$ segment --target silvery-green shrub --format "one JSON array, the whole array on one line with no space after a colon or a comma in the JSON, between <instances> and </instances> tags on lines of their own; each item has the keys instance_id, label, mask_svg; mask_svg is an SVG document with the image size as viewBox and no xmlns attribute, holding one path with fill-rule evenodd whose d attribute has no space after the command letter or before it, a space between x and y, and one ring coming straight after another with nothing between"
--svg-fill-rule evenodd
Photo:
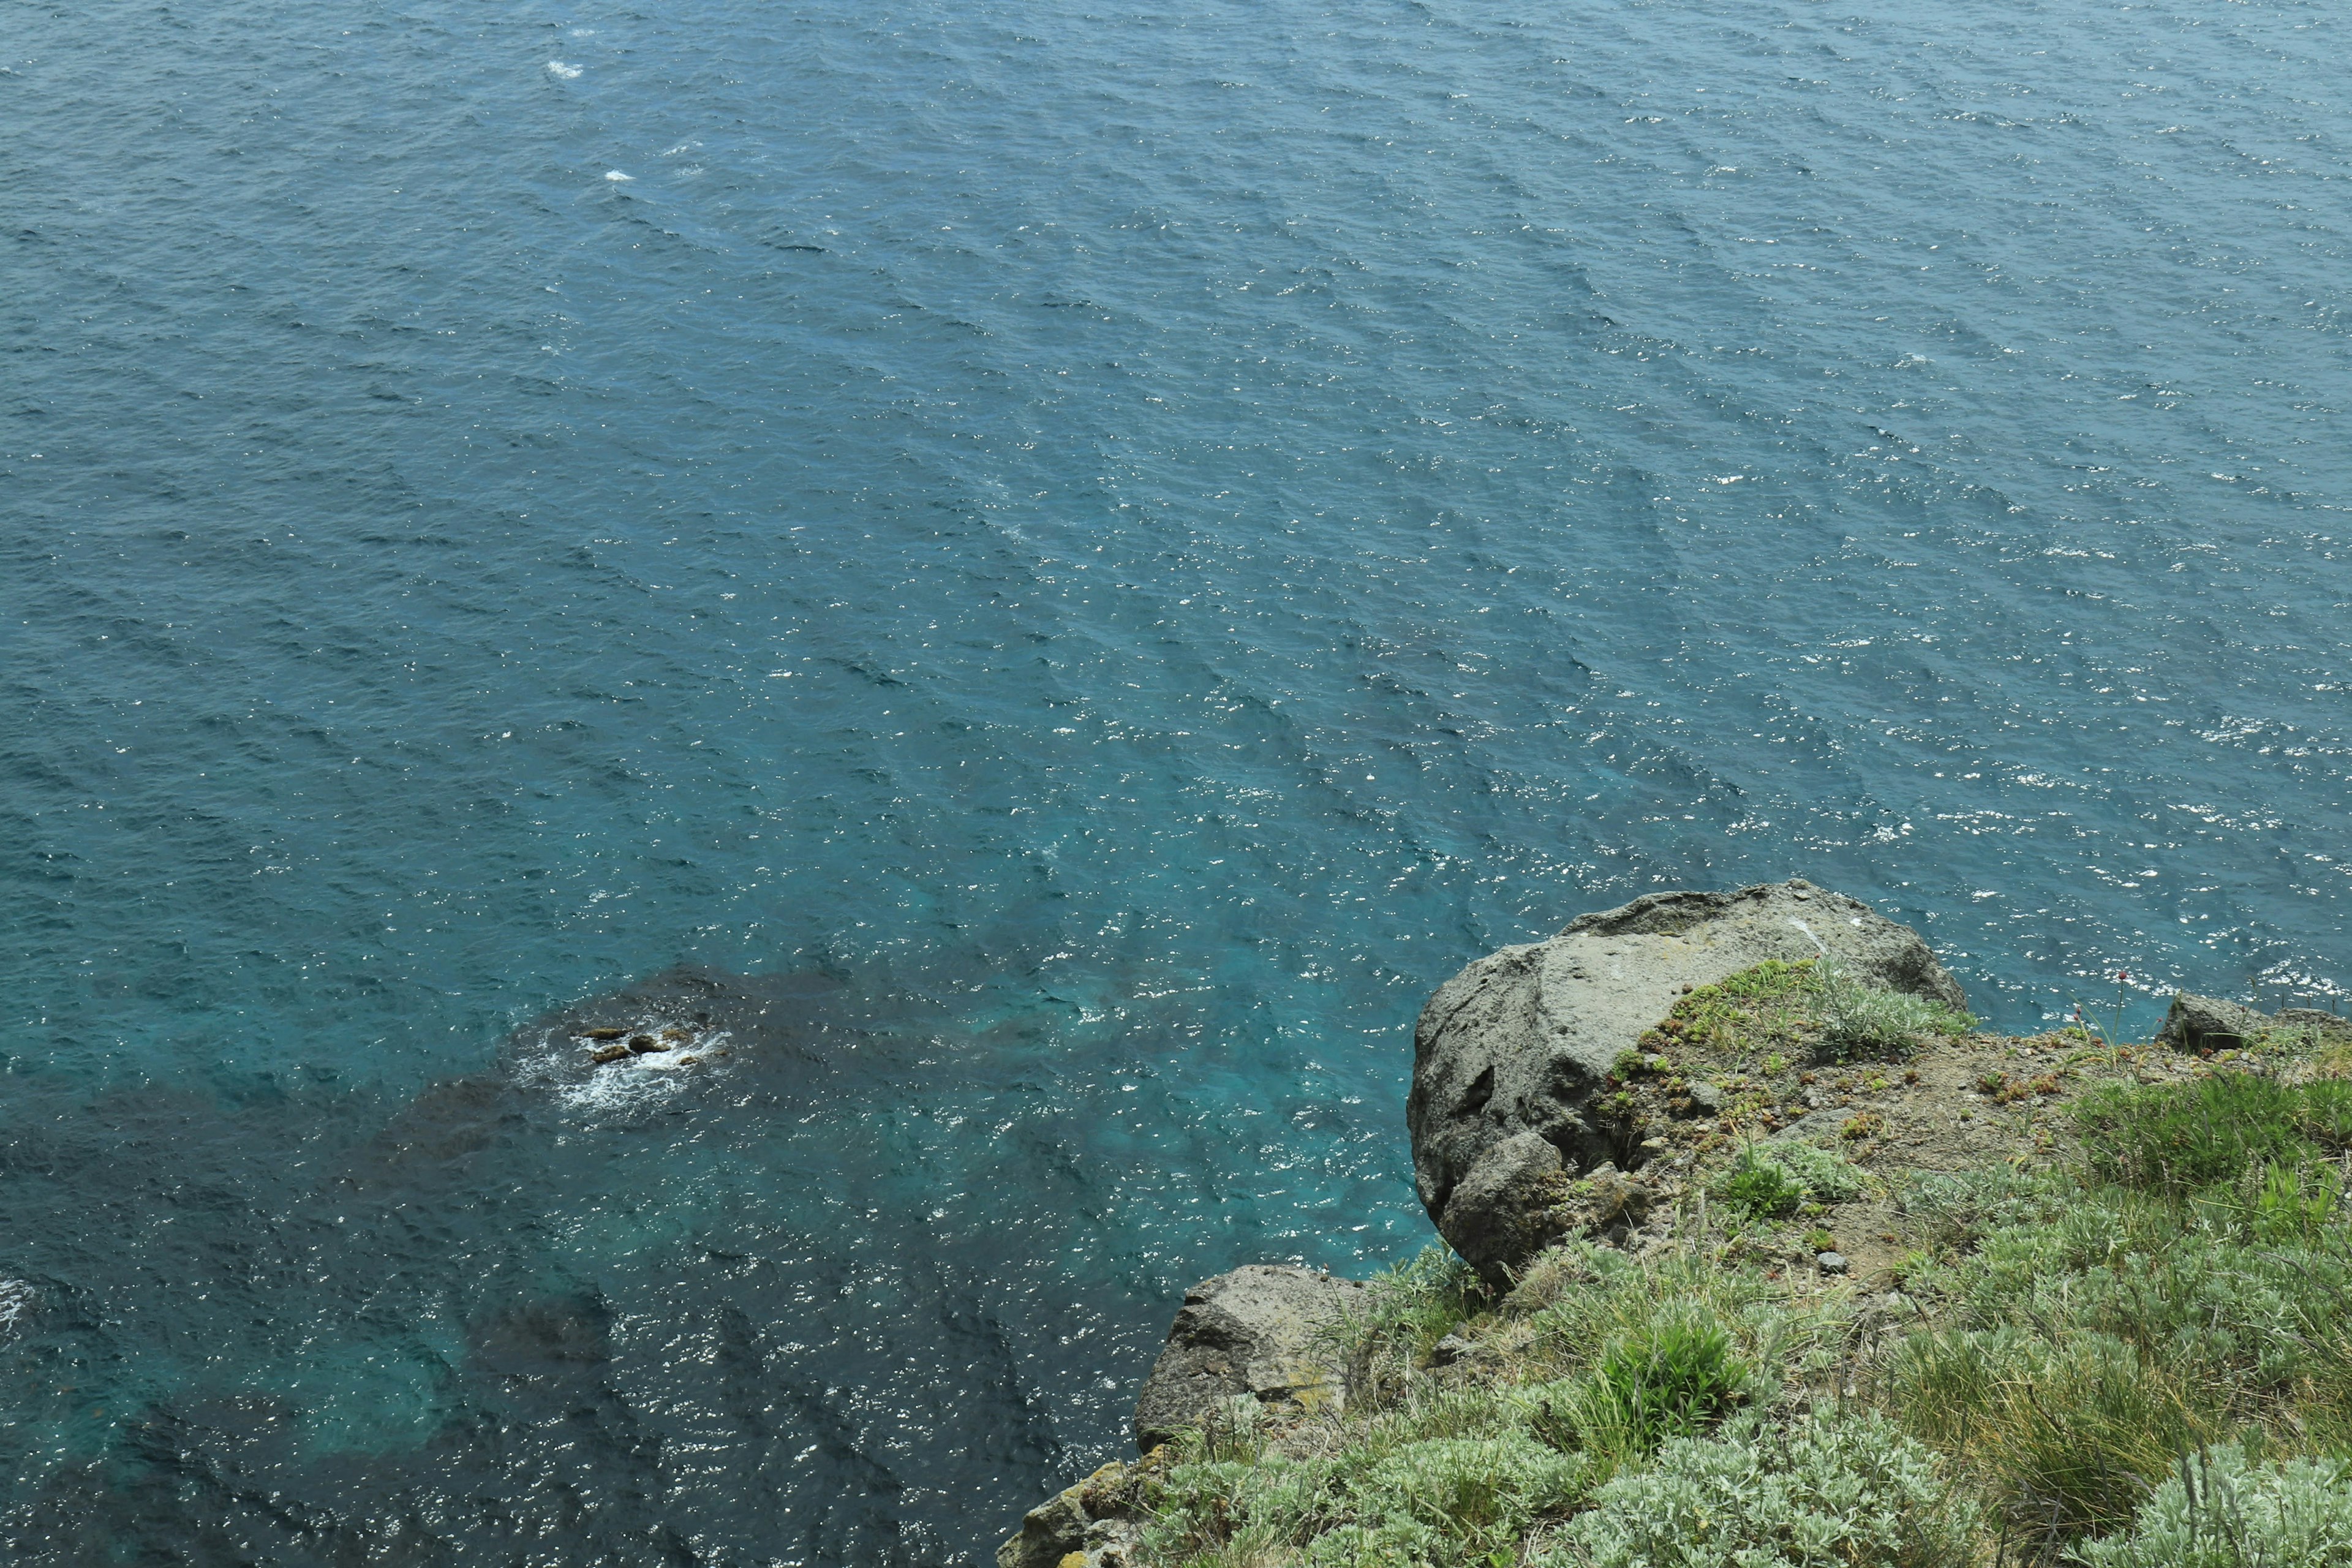
<instances>
[{"instance_id":1,"label":"silvery-green shrub","mask_svg":"<svg viewBox=\"0 0 2352 1568\"><path fill-rule=\"evenodd\" d=\"M2089 1568L2307 1568L2352 1563L2352 1471L2344 1463L2305 1459L2265 1464L2252 1460L2236 1446L2216 1446L2188 1460L2139 1507L2129 1531L2076 1547L2074 1556Z\"/></svg>"},{"instance_id":2,"label":"silvery-green shrub","mask_svg":"<svg viewBox=\"0 0 2352 1568\"><path fill-rule=\"evenodd\" d=\"M1443 1560L1445 1544L1433 1530L1409 1521L1391 1521L1377 1526L1346 1524L1313 1538L1303 1552L1304 1568L1426 1568L1427 1563Z\"/></svg>"},{"instance_id":3,"label":"silvery-green shrub","mask_svg":"<svg viewBox=\"0 0 2352 1568\"><path fill-rule=\"evenodd\" d=\"M1967 1504L1955 1500L1932 1455L1876 1414L1819 1413L1772 1422L1753 1412L1734 1418L1714 1437L1669 1440L1646 1470L1622 1473L1593 1493L1593 1508L1567 1525L1546 1561L1556 1568L1953 1568L1966 1562L1976 1516Z\"/></svg>"},{"instance_id":4,"label":"silvery-green shrub","mask_svg":"<svg viewBox=\"0 0 2352 1568\"><path fill-rule=\"evenodd\" d=\"M1820 1052L1827 1059L1835 1061L1908 1056L1923 1037L1933 1034L1954 1036L1965 1032L1975 1020L1928 998L1883 989L1865 983L1842 967L1824 963L1817 971L1819 984L1816 1007L1821 1026Z\"/></svg>"},{"instance_id":5,"label":"silvery-green shrub","mask_svg":"<svg viewBox=\"0 0 2352 1568\"><path fill-rule=\"evenodd\" d=\"M1349 1500L1357 1521L1376 1525L1412 1523L1470 1550L1515 1541L1539 1517L1565 1513L1580 1499L1590 1463L1579 1456L1561 1453L1517 1430L1493 1436L1441 1439L1408 1444L1370 1466L1353 1481Z\"/></svg>"}]
</instances>

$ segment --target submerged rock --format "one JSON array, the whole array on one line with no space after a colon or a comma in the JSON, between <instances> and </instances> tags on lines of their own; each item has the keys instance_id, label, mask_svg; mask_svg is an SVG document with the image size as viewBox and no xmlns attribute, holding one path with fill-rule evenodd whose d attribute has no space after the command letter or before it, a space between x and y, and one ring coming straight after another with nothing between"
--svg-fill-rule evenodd
<instances>
[{"instance_id":1,"label":"submerged rock","mask_svg":"<svg viewBox=\"0 0 2352 1568\"><path fill-rule=\"evenodd\" d=\"M1366 1289L1362 1284L1297 1268L1248 1265L1190 1289L1170 1331L1168 1341L1138 1399L1132 1427L1138 1448L1147 1453L1234 1395L1250 1395L1267 1406L1300 1413L1343 1403L1347 1371L1327 1332L1351 1310L1363 1310Z\"/></svg>"},{"instance_id":2,"label":"submerged rock","mask_svg":"<svg viewBox=\"0 0 2352 1568\"><path fill-rule=\"evenodd\" d=\"M1423 1011L1415 1030L1415 1066L1407 1110L1419 1196L1448 1244L1494 1282L1565 1233L1569 1179L1612 1163L1631 1172L1645 1153L1602 1102L1612 1068L1684 994L1770 959L1792 962L1828 955L1865 983L1964 1007L1963 993L1917 933L1850 898L1798 880L1724 893L1673 892L1647 895L1620 908L1580 916L1553 940L1505 949L1471 964L1440 988Z\"/></svg>"}]
</instances>

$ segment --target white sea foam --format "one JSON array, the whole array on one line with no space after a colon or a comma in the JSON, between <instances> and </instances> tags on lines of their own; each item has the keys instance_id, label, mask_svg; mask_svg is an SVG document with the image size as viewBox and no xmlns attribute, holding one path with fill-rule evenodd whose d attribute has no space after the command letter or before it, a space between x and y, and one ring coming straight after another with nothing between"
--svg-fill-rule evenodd
<instances>
[{"instance_id":1,"label":"white sea foam","mask_svg":"<svg viewBox=\"0 0 2352 1568\"><path fill-rule=\"evenodd\" d=\"M607 182L621 183L633 182L634 176L618 170L608 170L604 177Z\"/></svg>"},{"instance_id":2,"label":"white sea foam","mask_svg":"<svg viewBox=\"0 0 2352 1568\"><path fill-rule=\"evenodd\" d=\"M640 1108L677 1092L696 1075L719 1070L715 1057L728 1048L732 1037L724 1030L698 1031L670 1049L635 1056L594 1067L586 1061L582 1041L566 1034L541 1035L536 1050L518 1064L514 1080L522 1087L544 1090L567 1111L588 1117ZM629 1026L632 1033L659 1033L674 1021L656 1017L637 1020Z\"/></svg>"},{"instance_id":3,"label":"white sea foam","mask_svg":"<svg viewBox=\"0 0 2352 1568\"><path fill-rule=\"evenodd\" d=\"M584 68L559 60L551 60L546 63L546 70L557 79L566 80L576 79L583 75Z\"/></svg>"},{"instance_id":4,"label":"white sea foam","mask_svg":"<svg viewBox=\"0 0 2352 1568\"><path fill-rule=\"evenodd\" d=\"M34 1300L34 1292L30 1285L25 1281L12 1279L0 1279L0 1331L12 1330L32 1305Z\"/></svg>"}]
</instances>

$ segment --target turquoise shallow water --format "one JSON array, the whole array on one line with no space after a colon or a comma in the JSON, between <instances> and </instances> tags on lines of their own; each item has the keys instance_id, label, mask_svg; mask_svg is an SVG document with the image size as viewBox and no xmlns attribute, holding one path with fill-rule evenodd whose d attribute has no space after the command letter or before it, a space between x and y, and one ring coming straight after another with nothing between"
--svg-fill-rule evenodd
<instances>
[{"instance_id":1,"label":"turquoise shallow water","mask_svg":"<svg viewBox=\"0 0 2352 1568\"><path fill-rule=\"evenodd\" d=\"M1214 5L1112 14L1067 5L225 5L16 7L5 47L0 314L0 1535L25 1563L929 1563L978 1561L1023 1503L1121 1450L1125 1411L1185 1282L1260 1258L1364 1269L1421 1246L1400 1117L1415 1008L1463 961L1649 889L1811 876L1920 924L1990 1017L2024 1027L2130 971L2142 1024L2165 989L2340 996L2352 797L2345 24L2324 5ZM591 1088L542 1020L694 1018L732 1055Z\"/></svg>"}]
</instances>

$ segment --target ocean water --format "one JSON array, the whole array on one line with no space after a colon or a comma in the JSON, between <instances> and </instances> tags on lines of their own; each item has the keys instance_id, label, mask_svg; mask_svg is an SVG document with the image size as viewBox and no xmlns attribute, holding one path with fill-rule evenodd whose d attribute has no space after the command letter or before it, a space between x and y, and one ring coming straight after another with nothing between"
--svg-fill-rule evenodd
<instances>
[{"instance_id":1,"label":"ocean water","mask_svg":"<svg viewBox=\"0 0 2352 1568\"><path fill-rule=\"evenodd\" d=\"M2352 138L2342 8L2320 5L1362 4L20 4L0 50L0 1544L23 1564L919 1564L982 1563L1024 1506L1125 1448L1125 1414L1185 1284L1245 1260L1371 1269L1424 1245L1401 1121L1414 1011L1461 963L1648 889L1811 876L1921 926L1990 1019L2018 1028L2123 994L2141 1027L2171 987L2340 1005L2352 901ZM694 1065L587 1069L567 1029L599 1023L688 1028Z\"/></svg>"}]
</instances>

